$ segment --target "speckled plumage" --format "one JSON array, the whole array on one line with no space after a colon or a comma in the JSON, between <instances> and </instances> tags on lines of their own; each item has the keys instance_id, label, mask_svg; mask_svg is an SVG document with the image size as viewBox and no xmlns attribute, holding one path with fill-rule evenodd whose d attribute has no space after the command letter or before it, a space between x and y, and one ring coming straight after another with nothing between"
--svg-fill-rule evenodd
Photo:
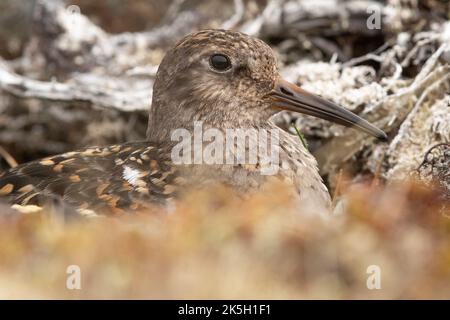
<instances>
[{"instance_id":1,"label":"speckled plumage","mask_svg":"<svg viewBox=\"0 0 450 320\"><path fill-rule=\"evenodd\" d=\"M39 211L41 207L56 200L65 203L76 212L85 215L119 213L135 210L154 204L167 204L167 200L175 198L180 191L214 182L226 183L239 191L256 189L273 176L260 175L261 162L252 165L232 164L205 164L175 165L171 160L171 148L175 145L170 136L174 129L184 128L192 132L194 121L202 121L204 128L214 128L220 131L231 129L279 129L279 171L274 177L287 181L294 186L299 196L299 204L310 211L324 213L330 208L330 196L319 175L316 160L303 146L298 138L276 127L270 120L271 116L292 103L287 101L294 98L300 101L300 109L316 105L337 108L332 104L280 80L275 57L270 47L261 41L238 32L218 30L204 30L187 36L166 54L158 70L154 86L153 99L149 114L147 141L136 142L106 147L95 147L46 158L21 165L0 175L0 196L8 199L18 211L27 212ZM214 70L208 61L213 54L223 54L229 58L232 68L223 73ZM362 122L361 127L369 126Z\"/></svg>"},{"instance_id":2,"label":"speckled plumage","mask_svg":"<svg viewBox=\"0 0 450 320\"><path fill-rule=\"evenodd\" d=\"M171 166L169 154L160 144L149 145L147 141L143 141L105 147L94 147L49 157L21 165L3 174L0 178L0 196L8 197L13 204L13 208L26 213L37 211L46 205L61 204L83 215L121 213L127 210L133 210L145 208L149 203L158 204L164 204L167 199L175 195L173 184L176 177L176 167ZM126 177L127 171L135 172L135 176Z\"/></svg>"}]
</instances>

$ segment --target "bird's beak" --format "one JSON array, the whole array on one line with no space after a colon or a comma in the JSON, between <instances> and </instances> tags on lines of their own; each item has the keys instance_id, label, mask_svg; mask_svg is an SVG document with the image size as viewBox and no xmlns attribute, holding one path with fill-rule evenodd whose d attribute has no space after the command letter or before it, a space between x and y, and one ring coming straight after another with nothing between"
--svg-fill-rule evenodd
<instances>
[{"instance_id":1,"label":"bird's beak","mask_svg":"<svg viewBox=\"0 0 450 320\"><path fill-rule=\"evenodd\" d=\"M365 120L353 113L329 101L306 91L295 85L280 78L279 78L276 83L275 87L270 94L274 102L273 106L277 109L293 111L313 116L337 123L349 127L355 127L378 138L386 141L387 137L385 133Z\"/></svg>"}]
</instances>

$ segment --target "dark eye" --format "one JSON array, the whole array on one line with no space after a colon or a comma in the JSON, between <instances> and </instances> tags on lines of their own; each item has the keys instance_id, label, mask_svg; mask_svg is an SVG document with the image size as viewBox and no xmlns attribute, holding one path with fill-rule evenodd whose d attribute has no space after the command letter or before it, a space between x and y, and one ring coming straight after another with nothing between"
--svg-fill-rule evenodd
<instances>
[{"instance_id":1,"label":"dark eye","mask_svg":"<svg viewBox=\"0 0 450 320\"><path fill-rule=\"evenodd\" d=\"M220 71L225 71L231 68L231 63L230 59L226 56L222 54L215 54L210 57L210 64L215 70Z\"/></svg>"}]
</instances>

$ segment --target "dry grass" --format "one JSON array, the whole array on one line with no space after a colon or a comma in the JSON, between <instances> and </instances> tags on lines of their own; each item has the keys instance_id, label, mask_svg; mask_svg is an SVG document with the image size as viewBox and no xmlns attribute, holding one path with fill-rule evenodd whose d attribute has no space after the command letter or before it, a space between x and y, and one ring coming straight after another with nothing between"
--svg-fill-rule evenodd
<instances>
[{"instance_id":1,"label":"dry grass","mask_svg":"<svg viewBox=\"0 0 450 320\"><path fill-rule=\"evenodd\" d=\"M450 298L450 226L449 211L444 212L435 190L412 183L388 187L373 185L347 186L343 192L348 198L348 213L325 221L317 217L303 215L296 209L284 186L272 185L266 191L242 200L226 189L219 187L209 192L199 191L186 196L172 215L140 214L128 217L97 219L65 224L45 215L4 216L0 222L0 298L252 298L287 299L310 298ZM66 290L66 267L73 264L80 266L82 274L82 290ZM368 290L366 286L367 275L366 270L369 265L378 265L381 269L381 290Z\"/></svg>"}]
</instances>

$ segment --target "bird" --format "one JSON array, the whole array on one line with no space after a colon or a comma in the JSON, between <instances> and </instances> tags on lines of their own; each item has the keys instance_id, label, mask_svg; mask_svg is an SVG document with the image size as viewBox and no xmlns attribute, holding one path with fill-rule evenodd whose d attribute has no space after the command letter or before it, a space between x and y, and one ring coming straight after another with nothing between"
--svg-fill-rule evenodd
<instances>
[{"instance_id":1,"label":"bird","mask_svg":"<svg viewBox=\"0 0 450 320\"><path fill-rule=\"evenodd\" d=\"M153 206L167 206L185 192L199 186L207 187L212 183L221 183L229 186L241 194L251 190L257 190L270 179L279 179L292 185L300 206L322 213L328 211L331 205L330 195L319 174L317 161L296 136L276 126L272 119L274 115L284 110L310 115L361 130L379 139L386 139L386 133L344 108L283 79L280 75L277 59L270 46L261 40L237 31L214 29L206 29L189 34L177 42L165 55L160 64L154 81L152 102L149 111L146 139L108 146L91 147L44 158L20 165L0 174L0 199L5 199L16 212L29 213L41 211L49 204L62 203L74 213L83 216L116 215L129 213ZM252 130L276 133L276 139L271 135L272 142L278 141L275 173L271 175L261 172L268 165L262 161L260 140L256 145L244 141L245 152L256 152L256 163L228 163L195 161L186 163L174 160L174 150L181 140L174 140L174 132L195 136L199 124L204 132L210 130L219 135L230 130ZM200 147L207 147L208 141L200 140ZM187 149L188 158L192 159L193 150Z\"/></svg>"}]
</instances>

